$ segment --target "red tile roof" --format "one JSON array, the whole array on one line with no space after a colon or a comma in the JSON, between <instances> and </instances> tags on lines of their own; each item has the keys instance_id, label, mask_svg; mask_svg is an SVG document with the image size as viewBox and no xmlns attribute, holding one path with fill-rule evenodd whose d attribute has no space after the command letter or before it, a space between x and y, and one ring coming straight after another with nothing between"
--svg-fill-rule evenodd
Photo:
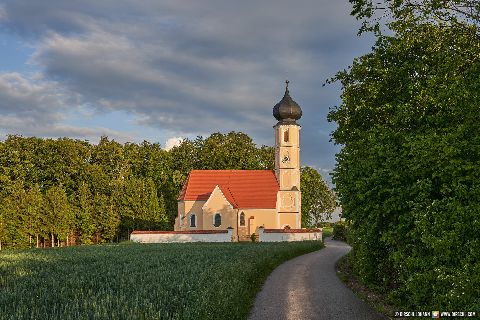
<instances>
[{"instance_id":1,"label":"red tile roof","mask_svg":"<svg viewBox=\"0 0 480 320\"><path fill-rule=\"evenodd\" d=\"M279 186L273 170L192 170L189 175L178 200L185 200L189 201L193 200L206 201L210 196L217 185L230 203L235 208L276 208L276 202Z\"/></svg>"}]
</instances>

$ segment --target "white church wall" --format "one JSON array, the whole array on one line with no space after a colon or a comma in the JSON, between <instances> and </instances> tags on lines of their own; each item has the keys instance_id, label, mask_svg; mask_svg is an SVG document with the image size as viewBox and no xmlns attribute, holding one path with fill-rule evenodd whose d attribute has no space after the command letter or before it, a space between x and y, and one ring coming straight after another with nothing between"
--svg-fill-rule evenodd
<instances>
[{"instance_id":1,"label":"white church wall","mask_svg":"<svg viewBox=\"0 0 480 320\"><path fill-rule=\"evenodd\" d=\"M130 240L139 243L175 243L198 242L232 242L233 229L229 229L227 230L216 230L194 231L135 231L131 233Z\"/></svg>"},{"instance_id":2,"label":"white church wall","mask_svg":"<svg viewBox=\"0 0 480 320\"><path fill-rule=\"evenodd\" d=\"M318 240L322 241L322 229L269 229L259 228L258 231L259 238L259 242L282 242L314 240Z\"/></svg>"}]
</instances>

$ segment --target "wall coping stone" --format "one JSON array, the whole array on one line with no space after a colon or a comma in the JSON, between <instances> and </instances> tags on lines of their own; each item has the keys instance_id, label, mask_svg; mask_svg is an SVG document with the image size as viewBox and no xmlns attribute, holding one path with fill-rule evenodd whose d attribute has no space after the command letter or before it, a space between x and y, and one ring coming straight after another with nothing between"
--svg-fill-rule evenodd
<instances>
[{"instance_id":1,"label":"wall coping stone","mask_svg":"<svg viewBox=\"0 0 480 320\"><path fill-rule=\"evenodd\" d=\"M263 232L266 233L307 233L320 232L323 230L321 229L263 229Z\"/></svg>"},{"instance_id":2,"label":"wall coping stone","mask_svg":"<svg viewBox=\"0 0 480 320\"><path fill-rule=\"evenodd\" d=\"M146 231L136 230L131 233L132 234L219 234L228 233L228 230L200 230L180 231Z\"/></svg>"}]
</instances>

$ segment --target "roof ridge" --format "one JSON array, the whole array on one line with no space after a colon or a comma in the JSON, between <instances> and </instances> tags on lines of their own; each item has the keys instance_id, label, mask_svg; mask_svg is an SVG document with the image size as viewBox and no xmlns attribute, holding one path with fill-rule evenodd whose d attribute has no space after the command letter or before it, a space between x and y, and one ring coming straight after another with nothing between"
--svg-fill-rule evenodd
<instances>
[{"instance_id":1,"label":"roof ridge","mask_svg":"<svg viewBox=\"0 0 480 320\"><path fill-rule=\"evenodd\" d=\"M233 193L228 186L229 193L231 194L232 198L234 201L236 205L236 207L238 207L238 203L236 198L235 197Z\"/></svg>"},{"instance_id":2,"label":"roof ridge","mask_svg":"<svg viewBox=\"0 0 480 320\"><path fill-rule=\"evenodd\" d=\"M230 188L231 183L231 179L232 175L229 175L228 178L228 183L227 187L226 187L229 193L234 201L236 206L238 206L237 200L235 198L233 193Z\"/></svg>"}]
</instances>

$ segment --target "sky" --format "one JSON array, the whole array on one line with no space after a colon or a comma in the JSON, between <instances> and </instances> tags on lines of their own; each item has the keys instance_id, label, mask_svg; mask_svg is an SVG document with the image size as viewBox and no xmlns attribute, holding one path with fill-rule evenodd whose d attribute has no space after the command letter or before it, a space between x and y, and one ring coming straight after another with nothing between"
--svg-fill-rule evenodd
<instances>
[{"instance_id":1,"label":"sky","mask_svg":"<svg viewBox=\"0 0 480 320\"><path fill-rule=\"evenodd\" d=\"M258 145L274 145L272 108L284 95L286 78L290 81L289 90L292 97L302 108L301 152L302 164L316 167L327 180L335 164L335 154L340 149L329 140L335 125L326 119L329 109L340 104L340 85L323 85L325 80L351 65L354 58L369 52L373 42L372 37L356 35L360 24L350 14L351 8L348 0L249 0L239 1L217 0L144 0L68 0L0 0L0 139L12 134L50 138L69 137L96 143L103 134L120 142L158 142L167 149L183 138L207 137L214 132L240 131L250 135Z\"/></svg>"}]
</instances>

